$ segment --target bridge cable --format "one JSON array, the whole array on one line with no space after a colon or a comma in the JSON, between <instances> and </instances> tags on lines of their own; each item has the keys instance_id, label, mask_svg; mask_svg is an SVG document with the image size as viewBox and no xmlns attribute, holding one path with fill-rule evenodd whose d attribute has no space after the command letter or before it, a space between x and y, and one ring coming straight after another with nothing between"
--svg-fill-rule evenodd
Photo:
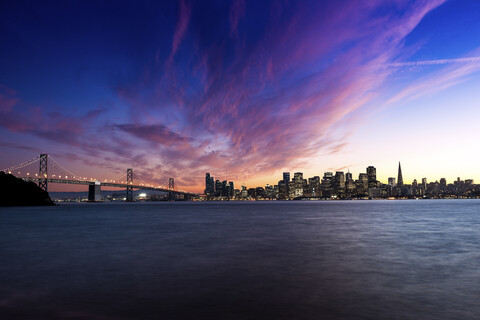
<instances>
[{"instance_id":1,"label":"bridge cable","mask_svg":"<svg viewBox=\"0 0 480 320\"><path fill-rule=\"evenodd\" d=\"M121 179L127 175L126 171L125 173L124 173L121 175L113 179L110 180L117 181Z\"/></svg>"},{"instance_id":2,"label":"bridge cable","mask_svg":"<svg viewBox=\"0 0 480 320\"><path fill-rule=\"evenodd\" d=\"M79 175L77 175L60 165L56 160L49 155L48 158L56 164L58 166L52 165L54 166L65 173L67 173L69 175L73 176L73 178L81 178L81 176Z\"/></svg>"},{"instance_id":3,"label":"bridge cable","mask_svg":"<svg viewBox=\"0 0 480 320\"><path fill-rule=\"evenodd\" d=\"M141 182L146 186L150 184L147 183L136 174L134 170L133 173L133 174L136 179L140 180L140 182Z\"/></svg>"},{"instance_id":4,"label":"bridge cable","mask_svg":"<svg viewBox=\"0 0 480 320\"><path fill-rule=\"evenodd\" d=\"M40 159L38 156L30 160L24 162L17 165L12 166L2 170L1 171L8 173L14 171L12 170L17 170L30 165L40 160Z\"/></svg>"}]
</instances>

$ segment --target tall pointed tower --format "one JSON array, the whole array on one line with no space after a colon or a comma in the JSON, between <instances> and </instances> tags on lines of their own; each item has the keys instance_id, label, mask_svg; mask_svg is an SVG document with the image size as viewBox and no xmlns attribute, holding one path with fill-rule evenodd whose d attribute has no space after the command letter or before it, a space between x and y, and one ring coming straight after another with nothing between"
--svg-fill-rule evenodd
<instances>
[{"instance_id":1,"label":"tall pointed tower","mask_svg":"<svg viewBox=\"0 0 480 320\"><path fill-rule=\"evenodd\" d=\"M403 178L401 169L401 165L399 161L398 173L397 182L397 186L403 186Z\"/></svg>"}]
</instances>

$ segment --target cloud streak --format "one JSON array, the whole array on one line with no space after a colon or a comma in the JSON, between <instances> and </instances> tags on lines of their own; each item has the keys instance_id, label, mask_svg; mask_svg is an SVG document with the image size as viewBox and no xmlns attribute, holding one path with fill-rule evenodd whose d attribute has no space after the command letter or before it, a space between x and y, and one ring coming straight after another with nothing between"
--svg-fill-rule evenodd
<instances>
[{"instance_id":1,"label":"cloud streak","mask_svg":"<svg viewBox=\"0 0 480 320\"><path fill-rule=\"evenodd\" d=\"M414 81L398 92L384 104L387 105L403 100L408 101L430 94L444 90L460 83L468 79L471 75L480 71L480 58L468 57L467 58L449 59L443 59L440 64L454 64L447 67L427 75ZM474 53L478 53L479 49ZM461 66L457 66L457 64L461 64Z\"/></svg>"},{"instance_id":2,"label":"cloud streak","mask_svg":"<svg viewBox=\"0 0 480 320\"><path fill-rule=\"evenodd\" d=\"M447 59L425 60L421 61L405 62L397 62L389 64L393 67L403 67L418 66L441 65L448 64L471 63L476 63L480 62L480 57L466 57L462 58Z\"/></svg>"},{"instance_id":3,"label":"cloud streak","mask_svg":"<svg viewBox=\"0 0 480 320\"><path fill-rule=\"evenodd\" d=\"M179 16L173 37L171 53L170 54L169 60L172 60L176 53L187 30L191 14L192 9L190 4L183 0L179 1Z\"/></svg>"}]
</instances>

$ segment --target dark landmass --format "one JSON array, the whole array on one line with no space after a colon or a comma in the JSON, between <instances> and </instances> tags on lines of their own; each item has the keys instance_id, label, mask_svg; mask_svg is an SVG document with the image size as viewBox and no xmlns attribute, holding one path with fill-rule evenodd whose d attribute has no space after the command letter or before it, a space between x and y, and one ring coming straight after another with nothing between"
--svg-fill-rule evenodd
<instances>
[{"instance_id":1,"label":"dark landmass","mask_svg":"<svg viewBox=\"0 0 480 320\"><path fill-rule=\"evenodd\" d=\"M48 193L40 188L33 182L27 182L10 174L5 174L4 172L0 172L0 206L42 206L55 205Z\"/></svg>"}]
</instances>

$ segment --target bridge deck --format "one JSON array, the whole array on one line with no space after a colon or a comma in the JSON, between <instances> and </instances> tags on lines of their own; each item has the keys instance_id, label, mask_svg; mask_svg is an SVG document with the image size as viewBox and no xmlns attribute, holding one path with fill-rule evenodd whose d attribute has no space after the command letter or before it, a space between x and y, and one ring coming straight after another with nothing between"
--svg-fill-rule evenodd
<instances>
[{"instance_id":1,"label":"bridge deck","mask_svg":"<svg viewBox=\"0 0 480 320\"><path fill-rule=\"evenodd\" d=\"M189 192L161 187L156 187L141 185L131 185L133 189L138 189L147 190L168 192L172 192L177 194L190 195L196 196L197 194ZM48 178L47 181L49 183L73 184L82 185L91 185L96 183L96 181L86 180L75 180L52 178ZM100 186L111 187L126 188L129 184L115 183L97 181L100 182ZM20 178L27 181L37 182L44 179L39 178L27 177Z\"/></svg>"}]
</instances>

